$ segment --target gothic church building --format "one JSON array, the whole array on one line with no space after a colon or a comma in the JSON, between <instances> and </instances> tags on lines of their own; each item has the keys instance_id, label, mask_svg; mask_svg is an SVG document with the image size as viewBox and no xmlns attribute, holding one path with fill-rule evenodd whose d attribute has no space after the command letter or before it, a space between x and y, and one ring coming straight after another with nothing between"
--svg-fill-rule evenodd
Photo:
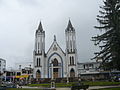
<instances>
[{"instance_id":1,"label":"gothic church building","mask_svg":"<svg viewBox=\"0 0 120 90\"><path fill-rule=\"evenodd\" d=\"M45 31L43 30L41 22L40 23L37 30L36 29L35 38L35 46L33 54L33 62L34 66L33 77L38 79L41 78L51 78L53 74L54 79L55 78L59 78L70 77L77 77L78 73L77 68L77 55L76 40L76 36L74 27L72 25L70 20L69 20L67 28L65 30L66 44L66 48L65 52L62 50L58 43L57 44L56 36L54 36L54 40L52 44L46 54L45 51Z\"/></svg>"}]
</instances>

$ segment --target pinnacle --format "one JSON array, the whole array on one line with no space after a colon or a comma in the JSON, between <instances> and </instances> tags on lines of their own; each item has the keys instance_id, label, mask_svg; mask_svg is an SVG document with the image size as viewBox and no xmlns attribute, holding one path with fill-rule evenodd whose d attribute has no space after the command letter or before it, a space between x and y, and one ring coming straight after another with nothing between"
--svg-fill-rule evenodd
<instances>
[{"instance_id":1,"label":"pinnacle","mask_svg":"<svg viewBox=\"0 0 120 90\"><path fill-rule=\"evenodd\" d=\"M43 31L42 24L40 20L40 23L38 27L38 30Z\"/></svg>"},{"instance_id":2,"label":"pinnacle","mask_svg":"<svg viewBox=\"0 0 120 90\"><path fill-rule=\"evenodd\" d=\"M68 27L68 28L72 28L72 25L70 20L69 18Z\"/></svg>"},{"instance_id":3,"label":"pinnacle","mask_svg":"<svg viewBox=\"0 0 120 90\"><path fill-rule=\"evenodd\" d=\"M56 41L56 35L54 35L54 41Z\"/></svg>"},{"instance_id":4,"label":"pinnacle","mask_svg":"<svg viewBox=\"0 0 120 90\"><path fill-rule=\"evenodd\" d=\"M67 29L67 31L73 31L74 29L70 20L69 18Z\"/></svg>"}]
</instances>

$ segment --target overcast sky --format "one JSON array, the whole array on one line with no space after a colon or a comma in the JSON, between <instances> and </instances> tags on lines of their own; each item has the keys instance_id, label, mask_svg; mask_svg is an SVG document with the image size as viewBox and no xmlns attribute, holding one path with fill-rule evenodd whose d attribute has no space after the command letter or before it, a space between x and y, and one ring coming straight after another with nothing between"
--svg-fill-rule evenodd
<instances>
[{"instance_id":1,"label":"overcast sky","mask_svg":"<svg viewBox=\"0 0 120 90\"><path fill-rule=\"evenodd\" d=\"M64 51L65 51L65 29L66 29L69 18L70 17L72 23L76 31L76 38L78 53L78 58L79 62L89 62L90 60L94 55L95 54L93 54L97 47L95 47L93 42L91 41L90 41L92 36L95 36L98 32L92 27L96 25L97 25L96 16L97 15L99 10L99 6L102 5L102 0L0 0L0 58L6 59L7 63L7 67L12 67L16 63L22 62L33 61L33 52L34 48L35 32L37 28L40 21L41 19L43 27L45 31L46 37L45 35L46 51L46 53L52 43L54 34L56 35L58 44L59 44Z\"/></svg>"}]
</instances>

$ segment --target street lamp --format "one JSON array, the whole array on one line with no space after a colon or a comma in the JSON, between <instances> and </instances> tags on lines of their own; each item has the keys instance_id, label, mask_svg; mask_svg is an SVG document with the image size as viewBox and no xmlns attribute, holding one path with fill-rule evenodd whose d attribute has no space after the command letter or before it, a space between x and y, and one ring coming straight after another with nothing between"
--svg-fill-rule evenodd
<instances>
[{"instance_id":1,"label":"street lamp","mask_svg":"<svg viewBox=\"0 0 120 90\"><path fill-rule=\"evenodd\" d=\"M31 64L29 65L30 69L29 67L29 74L28 72L29 76L29 83L31 84L32 75L32 71Z\"/></svg>"},{"instance_id":2,"label":"street lamp","mask_svg":"<svg viewBox=\"0 0 120 90\"><path fill-rule=\"evenodd\" d=\"M81 83L81 76L82 75L78 74L78 82Z\"/></svg>"},{"instance_id":3,"label":"street lamp","mask_svg":"<svg viewBox=\"0 0 120 90\"><path fill-rule=\"evenodd\" d=\"M67 73L67 83L69 83L69 73Z\"/></svg>"},{"instance_id":4,"label":"street lamp","mask_svg":"<svg viewBox=\"0 0 120 90\"><path fill-rule=\"evenodd\" d=\"M12 82L12 75L13 77L12 71L12 67L8 67L10 68L10 82Z\"/></svg>"}]
</instances>

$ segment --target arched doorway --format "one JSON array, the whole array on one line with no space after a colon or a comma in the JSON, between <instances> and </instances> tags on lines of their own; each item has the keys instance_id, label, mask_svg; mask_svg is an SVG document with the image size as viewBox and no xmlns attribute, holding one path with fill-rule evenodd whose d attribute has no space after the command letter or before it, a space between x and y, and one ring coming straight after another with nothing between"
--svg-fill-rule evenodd
<instances>
[{"instance_id":1,"label":"arched doorway","mask_svg":"<svg viewBox=\"0 0 120 90\"><path fill-rule=\"evenodd\" d=\"M37 80L41 78L41 74L40 70L37 70L36 73L36 78Z\"/></svg>"},{"instance_id":2,"label":"arched doorway","mask_svg":"<svg viewBox=\"0 0 120 90\"><path fill-rule=\"evenodd\" d=\"M63 66L63 60L61 56L57 53L56 52L52 54L48 57L48 63L47 61L48 65L48 78L52 78L53 73L51 72L54 70L54 72L59 72L58 73L58 75L55 75L54 73L54 77L58 78L62 78L64 75L63 71L64 73ZM54 65L52 68L52 64L54 63ZM58 68L56 69L52 69L54 68ZM56 73L56 74L57 74L57 73Z\"/></svg>"},{"instance_id":3,"label":"arched doorway","mask_svg":"<svg viewBox=\"0 0 120 90\"><path fill-rule=\"evenodd\" d=\"M57 69L58 64L58 60L55 58L53 62L52 61L53 65L53 68L54 66L53 71L53 76L54 78L58 78L58 67Z\"/></svg>"},{"instance_id":4,"label":"arched doorway","mask_svg":"<svg viewBox=\"0 0 120 90\"><path fill-rule=\"evenodd\" d=\"M75 77L75 72L73 68L70 70L70 77Z\"/></svg>"}]
</instances>

